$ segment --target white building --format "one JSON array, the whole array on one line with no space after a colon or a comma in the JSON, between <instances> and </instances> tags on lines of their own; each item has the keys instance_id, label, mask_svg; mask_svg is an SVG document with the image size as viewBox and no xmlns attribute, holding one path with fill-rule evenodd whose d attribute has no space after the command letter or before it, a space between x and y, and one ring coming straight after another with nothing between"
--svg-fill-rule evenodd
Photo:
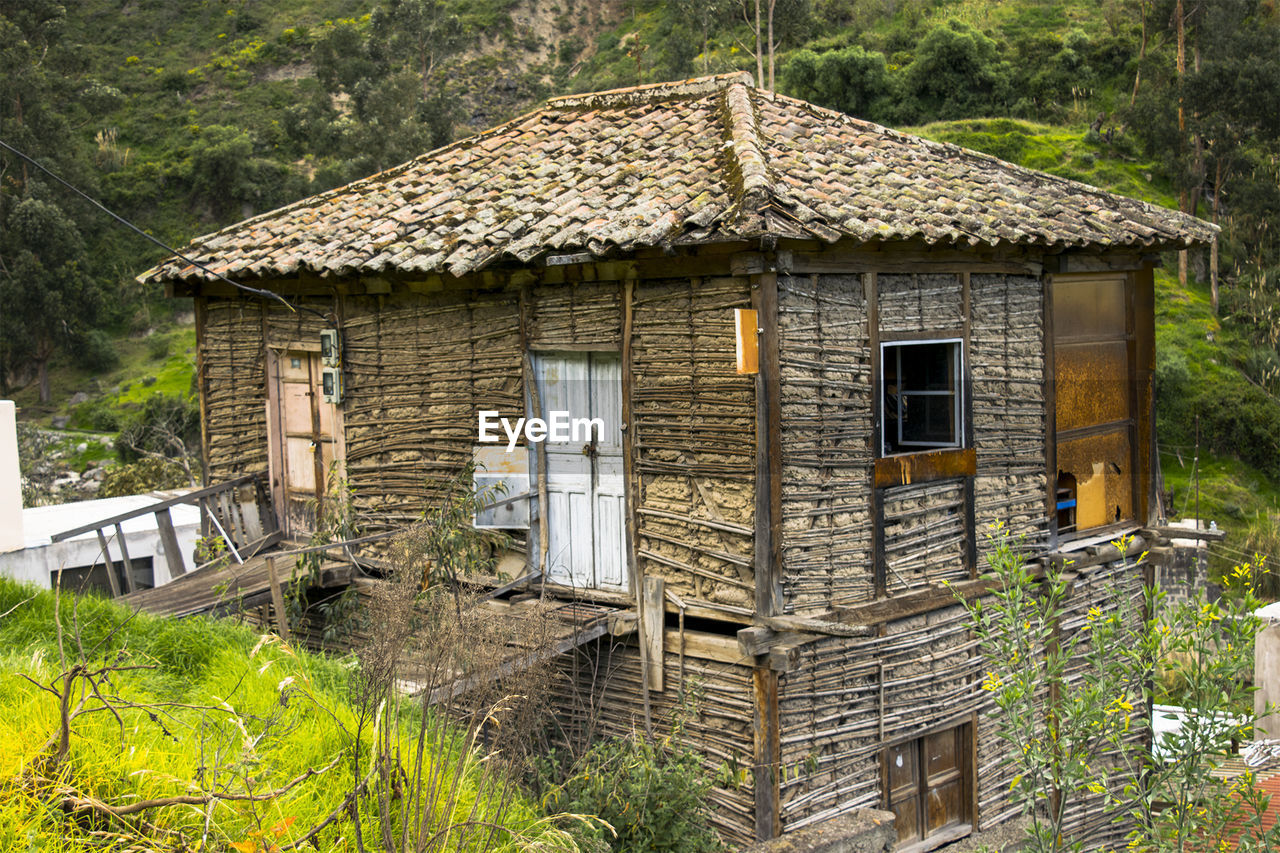
<instances>
[{"instance_id":1,"label":"white building","mask_svg":"<svg viewBox=\"0 0 1280 853\"><path fill-rule=\"evenodd\" d=\"M97 531L90 530L60 542L52 542L53 536L89 523L130 513L184 495L185 491L161 492L30 508L22 508L15 421L15 407L11 401L0 401L0 573L42 587L50 587L61 570L63 588L79 588L83 583L109 593L111 587L107 573L107 563ZM133 588L161 585L171 579L168 556L158 517L153 513L144 513L119 523L119 534L114 526L106 530L106 540L111 562L116 569L119 588L125 589L120 533L132 567ZM196 505L178 504L169 507L175 541L186 568L194 566L193 555L200 528L200 510Z\"/></svg>"}]
</instances>

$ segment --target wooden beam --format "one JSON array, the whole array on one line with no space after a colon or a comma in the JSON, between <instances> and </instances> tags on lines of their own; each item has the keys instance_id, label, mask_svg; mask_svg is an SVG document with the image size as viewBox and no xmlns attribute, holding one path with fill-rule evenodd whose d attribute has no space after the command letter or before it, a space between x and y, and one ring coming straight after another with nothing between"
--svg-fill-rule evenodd
<instances>
[{"instance_id":1,"label":"wooden beam","mask_svg":"<svg viewBox=\"0 0 1280 853\"><path fill-rule=\"evenodd\" d=\"M759 372L756 376L756 467L755 490L755 607L758 615L771 616L782 612L781 553L781 422L780 361L778 331L778 293L776 273L768 272L754 278L753 301L760 323Z\"/></svg>"},{"instance_id":2,"label":"wooden beam","mask_svg":"<svg viewBox=\"0 0 1280 853\"><path fill-rule=\"evenodd\" d=\"M660 692L664 690L663 662L665 609L664 580L661 576L648 576L643 579L643 593L640 611L641 625L641 642L646 653L645 658L646 682L649 690Z\"/></svg>"},{"instance_id":3,"label":"wooden beam","mask_svg":"<svg viewBox=\"0 0 1280 853\"><path fill-rule=\"evenodd\" d=\"M169 507L155 512L156 521L171 579L179 577L186 572L185 561L174 528Z\"/></svg>"},{"instance_id":4,"label":"wooden beam","mask_svg":"<svg viewBox=\"0 0 1280 853\"><path fill-rule=\"evenodd\" d=\"M622 448L626 554L629 588L633 593L640 589L640 570L638 554L638 523L637 516L641 494L635 466L636 444L633 395L634 383L633 349L634 299L634 281L628 280L623 285L623 323L621 347Z\"/></svg>"},{"instance_id":5,"label":"wooden beam","mask_svg":"<svg viewBox=\"0 0 1280 853\"><path fill-rule=\"evenodd\" d=\"M1205 541L1224 541L1227 536L1227 530L1193 529L1164 525L1149 525L1140 531L1145 535L1150 534L1168 539L1193 539Z\"/></svg>"},{"instance_id":6,"label":"wooden beam","mask_svg":"<svg viewBox=\"0 0 1280 853\"><path fill-rule=\"evenodd\" d=\"M125 593L130 593L134 591L133 564L128 552L127 544L121 523L116 523L114 527L118 544L121 552L121 560L123 567L124 589Z\"/></svg>"},{"instance_id":7,"label":"wooden beam","mask_svg":"<svg viewBox=\"0 0 1280 853\"><path fill-rule=\"evenodd\" d=\"M831 616L839 621L868 626L881 624L958 604L962 600L968 601L983 595L998 587L999 581L984 579L958 582L944 588L931 588L857 605L833 608Z\"/></svg>"},{"instance_id":8,"label":"wooden beam","mask_svg":"<svg viewBox=\"0 0 1280 853\"><path fill-rule=\"evenodd\" d=\"M274 612L274 619L279 636L286 641L290 639L290 633L287 614L278 573L276 556L267 556L268 575L272 605Z\"/></svg>"},{"instance_id":9,"label":"wooden beam","mask_svg":"<svg viewBox=\"0 0 1280 853\"><path fill-rule=\"evenodd\" d=\"M121 591L119 581L115 571L115 567L110 556L109 551L108 542L101 528L97 528L96 533L100 546L102 558L107 570L108 580L109 587L113 598L121 596Z\"/></svg>"},{"instance_id":10,"label":"wooden beam","mask_svg":"<svg viewBox=\"0 0 1280 853\"><path fill-rule=\"evenodd\" d=\"M780 782L779 778L780 750L778 674L766 666L757 666L753 672L754 710L754 770L755 832L757 842L776 838L781 832L780 809Z\"/></svg>"},{"instance_id":11,"label":"wooden beam","mask_svg":"<svg viewBox=\"0 0 1280 853\"><path fill-rule=\"evenodd\" d=\"M767 653L777 633L770 628L763 626L753 626L739 630L736 634L739 648L744 657L753 657Z\"/></svg>"}]
</instances>

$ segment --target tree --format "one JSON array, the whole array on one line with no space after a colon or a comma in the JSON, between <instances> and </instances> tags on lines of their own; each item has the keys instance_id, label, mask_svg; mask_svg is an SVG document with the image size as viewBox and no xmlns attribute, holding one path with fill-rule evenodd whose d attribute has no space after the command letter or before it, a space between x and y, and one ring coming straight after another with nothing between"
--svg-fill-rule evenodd
<instances>
[{"instance_id":1,"label":"tree","mask_svg":"<svg viewBox=\"0 0 1280 853\"><path fill-rule=\"evenodd\" d=\"M27 196L10 209L0 241L0 338L0 360L6 367L6 376L12 376L16 366L29 360L36 365L40 402L50 402L49 361L58 346L68 344L87 332L102 303L102 289L88 273L85 248L76 224L54 203Z\"/></svg>"},{"instance_id":2,"label":"tree","mask_svg":"<svg viewBox=\"0 0 1280 853\"><path fill-rule=\"evenodd\" d=\"M869 120L882 120L893 100L893 83L883 54L853 46L820 54L804 49L794 52L783 70L788 92L798 97Z\"/></svg>"},{"instance_id":3,"label":"tree","mask_svg":"<svg viewBox=\"0 0 1280 853\"><path fill-rule=\"evenodd\" d=\"M1243 676L1252 672L1252 644L1259 622L1251 613L1260 604L1253 589L1262 565L1240 565L1227 579L1229 599L1210 603L1201 595L1184 604L1169 605L1151 588L1137 600L1125 583L1136 567L1126 558L1120 573L1100 587L1111 591L1109 600L1088 610L1079 629L1070 630L1067 567L1049 569L1042 578L1031 573L1018 546L997 527L989 562L997 586L989 600L967 604L981 656L989 668L982 687L992 696L998 736L1010 744L1003 761L1016 769L1011 795L1029 818L1028 843L1038 853L1083 849L1086 840L1064 834L1070 806L1090 798L1130 825L1130 847L1160 851L1251 849L1280 841L1280 828L1262 829L1260 818L1267 802L1248 773L1229 787L1218 786L1209 773L1227 758L1232 743L1251 738L1255 714ZM1133 730L1144 726L1156 675L1166 677L1171 700L1187 709L1181 730L1162 739L1161 755L1153 755ZM1116 556L1133 554L1130 540L1113 542Z\"/></svg>"},{"instance_id":4,"label":"tree","mask_svg":"<svg viewBox=\"0 0 1280 853\"><path fill-rule=\"evenodd\" d=\"M912 61L905 70L905 94L909 100L903 111L913 114L902 117L911 120L926 118L933 121L1002 113L1010 100L1012 71L1009 63L1001 59L996 41L961 21L950 20L933 28L919 43Z\"/></svg>"}]
</instances>

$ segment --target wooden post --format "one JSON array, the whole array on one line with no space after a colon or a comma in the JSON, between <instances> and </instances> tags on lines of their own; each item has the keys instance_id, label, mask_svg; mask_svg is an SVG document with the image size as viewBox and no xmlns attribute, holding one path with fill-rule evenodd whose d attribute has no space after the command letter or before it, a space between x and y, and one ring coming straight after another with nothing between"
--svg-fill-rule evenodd
<instances>
[{"instance_id":1,"label":"wooden post","mask_svg":"<svg viewBox=\"0 0 1280 853\"><path fill-rule=\"evenodd\" d=\"M169 507L155 513L159 532L171 578L176 578L186 573L185 561L180 548L173 525Z\"/></svg>"},{"instance_id":2,"label":"wooden post","mask_svg":"<svg viewBox=\"0 0 1280 853\"><path fill-rule=\"evenodd\" d=\"M656 576L644 577L641 613L641 639L645 655L645 663L646 682L648 689L660 692L664 690L663 650L664 646L665 604L664 578Z\"/></svg>"},{"instance_id":3,"label":"wooden post","mask_svg":"<svg viewBox=\"0 0 1280 853\"><path fill-rule=\"evenodd\" d=\"M756 376L756 460L755 497L755 608L758 616L773 616L782 612L781 549L781 477L780 364L778 333L778 293L776 273L768 272L756 277L753 289L753 300L760 324L759 371Z\"/></svg>"},{"instance_id":4,"label":"wooden post","mask_svg":"<svg viewBox=\"0 0 1280 853\"><path fill-rule=\"evenodd\" d=\"M134 592L133 569L132 562L128 553L126 540L121 523L116 523L114 526L119 547L121 551L121 560L123 565L124 589L126 593Z\"/></svg>"},{"instance_id":5,"label":"wooden post","mask_svg":"<svg viewBox=\"0 0 1280 853\"><path fill-rule=\"evenodd\" d=\"M108 542L101 528L96 531L98 540L100 545L102 557L107 571L109 586L113 597L119 597L121 593L118 576L116 574L115 567L110 556L109 551Z\"/></svg>"},{"instance_id":6,"label":"wooden post","mask_svg":"<svg viewBox=\"0 0 1280 853\"><path fill-rule=\"evenodd\" d=\"M276 557L272 556L267 558L269 584L277 632L282 639L289 640L290 634L287 615L277 569Z\"/></svg>"},{"instance_id":7,"label":"wooden post","mask_svg":"<svg viewBox=\"0 0 1280 853\"><path fill-rule=\"evenodd\" d=\"M782 830L778 805L780 801L780 782L779 777L780 751L778 674L766 666L757 665L753 673L754 701L754 770L755 830L757 841L764 841L778 836Z\"/></svg>"},{"instance_id":8,"label":"wooden post","mask_svg":"<svg viewBox=\"0 0 1280 853\"><path fill-rule=\"evenodd\" d=\"M633 374L632 349L634 281L629 279L624 284L623 301L623 326L621 347L622 439L624 494L626 521L626 541L629 587L633 592L640 589L637 512L640 496L640 491L635 470L636 435L632 394L634 381Z\"/></svg>"}]
</instances>

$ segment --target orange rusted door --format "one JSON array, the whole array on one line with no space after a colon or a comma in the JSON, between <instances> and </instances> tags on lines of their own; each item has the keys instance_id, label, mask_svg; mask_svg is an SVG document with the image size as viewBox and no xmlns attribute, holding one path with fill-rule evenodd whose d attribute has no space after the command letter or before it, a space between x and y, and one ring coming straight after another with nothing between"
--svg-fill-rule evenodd
<instances>
[{"instance_id":1,"label":"orange rusted door","mask_svg":"<svg viewBox=\"0 0 1280 853\"><path fill-rule=\"evenodd\" d=\"M1134 334L1130 300L1132 291L1124 274L1056 275L1052 284L1055 393L1055 419L1057 442L1057 513L1059 534L1068 534L1133 518L1135 395L1133 363Z\"/></svg>"}]
</instances>

